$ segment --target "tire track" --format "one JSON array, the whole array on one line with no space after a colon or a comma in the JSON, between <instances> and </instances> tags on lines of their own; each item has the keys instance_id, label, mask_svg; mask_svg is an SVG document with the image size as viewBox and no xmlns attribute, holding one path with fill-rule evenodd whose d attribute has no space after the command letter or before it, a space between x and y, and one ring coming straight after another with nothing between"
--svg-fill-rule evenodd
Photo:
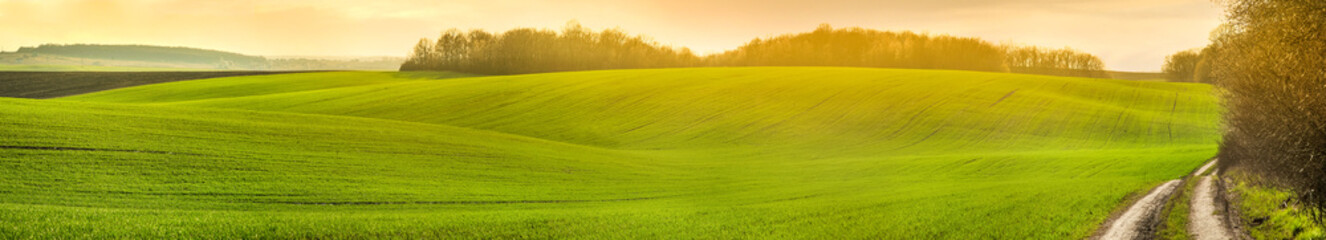
<instances>
[{"instance_id":1,"label":"tire track","mask_svg":"<svg viewBox=\"0 0 1326 240\"><path fill-rule=\"evenodd\" d=\"M1189 223L1187 231L1193 239L1202 240L1215 240L1234 239L1230 233L1221 215L1216 212L1220 208L1217 204L1216 197L1221 193L1215 188L1214 177L1215 173L1200 176L1193 192L1194 196L1190 201ZM1212 164L1209 164L1196 174L1200 174Z\"/></svg>"},{"instance_id":2,"label":"tire track","mask_svg":"<svg viewBox=\"0 0 1326 240\"><path fill-rule=\"evenodd\" d=\"M1138 239L1149 235L1152 230L1150 226L1157 220L1157 216L1162 213L1162 209L1168 198L1180 184L1182 180L1171 180L1155 188L1148 194L1144 197L1136 202L1113 222L1109 225L1109 229L1098 239L1105 240L1127 240Z\"/></svg>"},{"instance_id":3,"label":"tire track","mask_svg":"<svg viewBox=\"0 0 1326 240\"><path fill-rule=\"evenodd\" d=\"M1149 239L1153 233L1154 227L1161 220L1160 216L1164 213L1164 207L1175 190L1182 185L1183 180L1171 180L1153 189L1145 196L1137 201L1118 217L1106 225L1107 229L1096 239L1107 240L1120 240ZM1211 160L1190 175L1196 177L1215 165L1216 160Z\"/></svg>"}]
</instances>

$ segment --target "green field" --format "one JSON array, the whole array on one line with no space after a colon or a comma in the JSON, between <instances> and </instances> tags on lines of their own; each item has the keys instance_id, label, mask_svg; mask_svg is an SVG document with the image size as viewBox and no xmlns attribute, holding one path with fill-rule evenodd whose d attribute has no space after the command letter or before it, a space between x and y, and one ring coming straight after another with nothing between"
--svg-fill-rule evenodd
<instances>
[{"instance_id":1,"label":"green field","mask_svg":"<svg viewBox=\"0 0 1326 240\"><path fill-rule=\"evenodd\" d=\"M840 68L767 67L595 71L471 78L447 73L309 73L206 79L138 86L50 100L0 98L0 220L0 238L432 238L725 239L729 238L876 239L1080 239L1089 236L1128 195L1185 175L1216 154L1219 109L1208 85L953 71Z\"/></svg>"}]
</instances>

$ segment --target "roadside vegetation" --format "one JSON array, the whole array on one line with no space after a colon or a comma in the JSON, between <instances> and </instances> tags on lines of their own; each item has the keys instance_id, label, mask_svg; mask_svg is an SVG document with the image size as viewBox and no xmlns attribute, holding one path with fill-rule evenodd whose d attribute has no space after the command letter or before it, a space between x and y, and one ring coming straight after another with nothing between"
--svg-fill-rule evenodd
<instances>
[{"instance_id":1,"label":"roadside vegetation","mask_svg":"<svg viewBox=\"0 0 1326 240\"><path fill-rule=\"evenodd\" d=\"M1170 56L1164 68L1170 81L1212 83L1218 86L1227 112L1224 116L1225 131L1220 150L1221 172L1237 185L1233 190L1242 202L1234 203L1244 211L1244 218L1253 236L1262 239L1320 238L1326 210L1326 132L1326 97L1321 96L1326 87L1326 34L1326 2L1308 0L1227 0L1227 22L1212 32L1212 44L1204 48L1180 52Z\"/></svg>"},{"instance_id":2,"label":"roadside vegetation","mask_svg":"<svg viewBox=\"0 0 1326 240\"><path fill-rule=\"evenodd\" d=\"M1185 240L1193 238L1189 232L1189 214L1191 210L1191 203L1194 189L1198 180L1197 175L1201 175L1201 172L1193 176L1188 176L1184 178L1184 183L1170 198L1165 208L1164 222L1160 228L1155 234L1157 239L1172 240Z\"/></svg>"},{"instance_id":3,"label":"roadside vegetation","mask_svg":"<svg viewBox=\"0 0 1326 240\"><path fill-rule=\"evenodd\" d=\"M1254 184L1245 180L1234 184L1230 190L1239 197L1236 207L1238 207L1242 215L1242 223L1247 227L1250 235L1256 239L1326 239L1326 228L1316 222L1313 218L1318 210L1300 202L1298 195L1288 190L1270 187L1264 184ZM1248 179L1247 175L1236 179Z\"/></svg>"},{"instance_id":4,"label":"roadside vegetation","mask_svg":"<svg viewBox=\"0 0 1326 240\"><path fill-rule=\"evenodd\" d=\"M447 31L435 40L423 39L418 42L408 60L399 69L403 71L450 71L497 75L591 70L694 67L767 66L821 66L965 70L1108 78L1103 62L1096 56L1070 49L1054 49L1025 46L1000 46L976 38L904 32L881 31L861 28L834 28L826 24L810 32L755 39L733 50L699 57L688 49L660 45L642 36L630 36L617 29L594 32L572 21L561 31L521 28L501 33L491 33L480 30L465 32L455 29Z\"/></svg>"},{"instance_id":5,"label":"roadside vegetation","mask_svg":"<svg viewBox=\"0 0 1326 240\"><path fill-rule=\"evenodd\" d=\"M1320 210L1326 206L1326 162L1322 160L1326 153L1326 115L1326 97L1320 96L1326 89L1326 45L1326 18L1326 3L1306 0L1280 1L1260 1L1245 0L1230 2L1230 22L1220 30L1213 46L1216 53L1213 75L1225 96L1227 130L1221 149L1221 160L1228 163L1222 167L1255 176L1257 181L1290 190L1297 195L1303 205ZM1307 211L1320 221L1322 211Z\"/></svg>"}]
</instances>

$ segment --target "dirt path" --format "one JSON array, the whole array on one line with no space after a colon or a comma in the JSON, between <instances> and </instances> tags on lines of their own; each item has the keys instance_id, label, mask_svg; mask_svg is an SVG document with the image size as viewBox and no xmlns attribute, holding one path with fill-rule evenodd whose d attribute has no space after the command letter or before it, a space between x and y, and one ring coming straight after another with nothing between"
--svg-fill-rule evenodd
<instances>
[{"instance_id":1,"label":"dirt path","mask_svg":"<svg viewBox=\"0 0 1326 240\"><path fill-rule=\"evenodd\" d=\"M1212 160L1197 170L1196 172L1192 173L1192 176L1198 176L1205 172L1209 169L1215 165L1218 160Z\"/></svg>"},{"instance_id":2,"label":"dirt path","mask_svg":"<svg viewBox=\"0 0 1326 240\"><path fill-rule=\"evenodd\" d=\"M1191 236L1198 240L1214 240L1233 239L1221 217L1216 212L1217 208L1215 198L1218 194L1214 182L1213 174L1200 176L1200 177L1194 189L1194 194L1190 202L1189 227L1188 231Z\"/></svg>"},{"instance_id":3,"label":"dirt path","mask_svg":"<svg viewBox=\"0 0 1326 240\"><path fill-rule=\"evenodd\" d=\"M1132 205L1109 225L1107 230L1097 239L1106 240L1118 240L1149 239L1152 226L1159 218L1169 198L1178 187L1182 185L1180 180L1171 180L1153 189L1145 196ZM1192 174L1195 176L1204 172L1215 164L1214 160L1202 166L1202 167ZM1212 219L1218 221L1218 219L1212 216ZM1213 202L1210 206L1214 209Z\"/></svg>"},{"instance_id":4,"label":"dirt path","mask_svg":"<svg viewBox=\"0 0 1326 240\"><path fill-rule=\"evenodd\" d=\"M1171 180L1155 188L1148 194L1130 207L1111 224L1106 232L1098 239L1107 240L1126 240L1137 239L1149 234L1150 222L1156 219L1165 205L1168 198L1180 184L1181 180Z\"/></svg>"}]
</instances>

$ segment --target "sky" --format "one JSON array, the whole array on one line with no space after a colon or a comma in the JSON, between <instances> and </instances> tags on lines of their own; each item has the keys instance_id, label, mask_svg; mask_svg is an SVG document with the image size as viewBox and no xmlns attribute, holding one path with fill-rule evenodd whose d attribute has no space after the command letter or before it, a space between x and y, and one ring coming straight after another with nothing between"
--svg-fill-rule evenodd
<instances>
[{"instance_id":1,"label":"sky","mask_svg":"<svg viewBox=\"0 0 1326 240\"><path fill-rule=\"evenodd\" d=\"M592 29L619 28L631 34L646 35L660 43L710 53L732 49L752 39L810 31L824 22L836 27L859 27L882 30L922 32L981 38L991 42L1056 47L1070 47L1102 57L1109 69L1128 71L1158 71L1168 54L1207 45L1209 33L1223 21L1223 9L1211 0L821 0L803 1L781 0L568 0L546 1L524 0L220 0L0 0L0 51L15 51L18 47L52 43L140 44L194 47L268 56L405 56L419 38L434 38L448 28L500 31L521 27L559 29L572 19Z\"/></svg>"}]
</instances>

